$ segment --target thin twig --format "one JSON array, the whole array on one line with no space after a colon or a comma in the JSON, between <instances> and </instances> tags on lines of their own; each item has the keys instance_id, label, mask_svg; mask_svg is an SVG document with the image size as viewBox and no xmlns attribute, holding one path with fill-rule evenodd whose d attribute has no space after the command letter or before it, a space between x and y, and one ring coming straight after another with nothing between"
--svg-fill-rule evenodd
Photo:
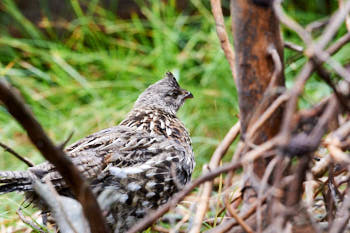
<instances>
[{"instance_id":1,"label":"thin twig","mask_svg":"<svg viewBox=\"0 0 350 233\"><path fill-rule=\"evenodd\" d=\"M328 84L335 94L337 98L342 105L345 109L349 109L348 100L339 92L337 88L333 83L330 73L324 68L320 65L319 66L315 60L314 62L316 71L319 76Z\"/></svg>"},{"instance_id":2,"label":"thin twig","mask_svg":"<svg viewBox=\"0 0 350 233\"><path fill-rule=\"evenodd\" d=\"M328 47L326 51L328 53L332 55L333 54L337 52L345 45L350 41L350 33L348 33L346 34L340 38L333 44Z\"/></svg>"},{"instance_id":3,"label":"thin twig","mask_svg":"<svg viewBox=\"0 0 350 233\"><path fill-rule=\"evenodd\" d=\"M339 8L337 12L332 16L329 23L326 27L323 34L322 34L320 38L315 45L315 51L322 51L329 42L333 37L342 23L343 23L346 16L350 10L350 1L346 1L341 8Z\"/></svg>"},{"instance_id":4,"label":"thin twig","mask_svg":"<svg viewBox=\"0 0 350 233\"><path fill-rule=\"evenodd\" d=\"M69 141L70 141L74 133L74 131L72 131L69 135L65 140L66 141L64 141L57 146L62 150L64 150L64 149Z\"/></svg>"},{"instance_id":5,"label":"thin twig","mask_svg":"<svg viewBox=\"0 0 350 233\"><path fill-rule=\"evenodd\" d=\"M229 131L226 135L222 141L218 146L214 152L209 163L209 169L215 169L219 164L221 160L221 159L226 153L229 148L233 142L237 137L240 131L240 122L237 122Z\"/></svg>"},{"instance_id":6,"label":"thin twig","mask_svg":"<svg viewBox=\"0 0 350 233\"><path fill-rule=\"evenodd\" d=\"M280 157L276 157L270 161L266 169L263 177L261 181L261 184L259 188L257 202L257 232L262 232L262 213L261 209L263 193L265 192L265 187L267 186L268 182L268 180L274 169Z\"/></svg>"},{"instance_id":7,"label":"thin twig","mask_svg":"<svg viewBox=\"0 0 350 233\"><path fill-rule=\"evenodd\" d=\"M254 149L246 153L243 157L241 161L244 165L256 160L257 158L261 157L262 154L272 149L276 146L279 141L279 137L275 137L271 139L260 145Z\"/></svg>"},{"instance_id":8,"label":"thin twig","mask_svg":"<svg viewBox=\"0 0 350 233\"><path fill-rule=\"evenodd\" d=\"M170 232L169 229L163 228L165 227L157 226L152 226L152 229L156 231L156 232L165 233L169 233Z\"/></svg>"},{"instance_id":9,"label":"thin twig","mask_svg":"<svg viewBox=\"0 0 350 233\"><path fill-rule=\"evenodd\" d=\"M283 67L282 61L277 50L272 43L271 43L267 49L268 54L270 55L273 61L274 65L274 70L270 81L268 86L266 90L269 91L273 88L277 86L278 77L279 77L282 71Z\"/></svg>"},{"instance_id":10,"label":"thin twig","mask_svg":"<svg viewBox=\"0 0 350 233\"><path fill-rule=\"evenodd\" d=\"M230 66L233 78L236 79L237 75L236 76L235 63L235 55L232 47L229 40L228 35L226 31L224 21L221 5L221 0L213 0L209 1L211 2L212 11L215 21L217 34L220 41L221 46L228 61Z\"/></svg>"},{"instance_id":11,"label":"thin twig","mask_svg":"<svg viewBox=\"0 0 350 233\"><path fill-rule=\"evenodd\" d=\"M276 99L274 101L265 111L254 123L248 130L247 134L246 135L247 138L251 139L257 130L263 125L280 106L283 103L289 99L289 95L286 93L281 95Z\"/></svg>"},{"instance_id":12,"label":"thin twig","mask_svg":"<svg viewBox=\"0 0 350 233\"><path fill-rule=\"evenodd\" d=\"M233 227L238 225L238 223L234 220L236 219L230 219L232 220L227 220L227 221L222 223L218 226L206 232L208 233L212 233L225 232ZM250 207L241 217L241 219L245 220L252 216L256 211L258 202L256 200ZM267 192L260 201L265 202L267 198L268 194Z\"/></svg>"},{"instance_id":13,"label":"thin twig","mask_svg":"<svg viewBox=\"0 0 350 233\"><path fill-rule=\"evenodd\" d=\"M240 159L241 154L245 147L245 143L241 141L240 140L236 147L236 149L233 156L231 160L232 162L237 161ZM231 185L233 175L233 171L229 171L229 172L226 177L225 180L224 186L224 190L227 190Z\"/></svg>"},{"instance_id":14,"label":"thin twig","mask_svg":"<svg viewBox=\"0 0 350 233\"><path fill-rule=\"evenodd\" d=\"M41 233L45 233L47 231L44 231L44 230L39 227L41 226L39 226L32 221L28 219L24 216L22 212L21 207L20 207L16 212L19 217L21 220L23 222L28 225L33 229Z\"/></svg>"},{"instance_id":15,"label":"thin twig","mask_svg":"<svg viewBox=\"0 0 350 233\"><path fill-rule=\"evenodd\" d=\"M22 156L8 146L0 142L0 147L1 147L7 152L8 152L13 155L17 158L22 161L30 167L32 167L36 165L28 159Z\"/></svg>"},{"instance_id":16,"label":"thin twig","mask_svg":"<svg viewBox=\"0 0 350 233\"><path fill-rule=\"evenodd\" d=\"M347 224L349 223L350 213L349 208L350 210L350 188L347 192L347 195L346 195L342 205L336 215L336 217L333 222L329 231L331 233L337 233L344 232L344 230Z\"/></svg>"},{"instance_id":17,"label":"thin twig","mask_svg":"<svg viewBox=\"0 0 350 233\"><path fill-rule=\"evenodd\" d=\"M233 208L237 208L240 203L241 203L242 199L242 195L241 190L237 190L235 194L233 194L233 199L231 200L231 204L233 204ZM219 210L217 214L217 216L220 216L226 209L226 207L221 207L223 208ZM236 193L239 192L239 194Z\"/></svg>"},{"instance_id":18,"label":"thin twig","mask_svg":"<svg viewBox=\"0 0 350 233\"><path fill-rule=\"evenodd\" d=\"M318 64L320 64L324 62L328 64L335 72L336 73L346 81L349 83L350 83L350 72L345 69L339 62L331 57L328 53L323 51L315 50L315 54L314 52L313 56L309 56L311 59L317 61Z\"/></svg>"},{"instance_id":19,"label":"thin twig","mask_svg":"<svg viewBox=\"0 0 350 233\"><path fill-rule=\"evenodd\" d=\"M296 32L299 36L299 37L303 39L307 46L308 47L310 46L312 42L312 38L310 34L302 27L291 18L285 14L282 7L281 6L281 0L276 0L275 2L274 0L273 7L274 11L279 20L288 27Z\"/></svg>"},{"instance_id":20,"label":"thin twig","mask_svg":"<svg viewBox=\"0 0 350 233\"><path fill-rule=\"evenodd\" d=\"M57 205L57 210L54 211L57 211L63 218L65 223L66 222L67 223L71 231L72 229L73 233L78 233L78 232L75 228L74 224L72 222L73 219L70 219L67 213L66 212L62 202L62 200L60 200L60 197L54 186L50 180L51 179L45 179L45 177L44 176L45 183L47 186L47 190L43 190L41 191L50 191L50 194L52 195L46 195L48 196L52 198L49 204L50 205L54 205L55 202ZM48 193L46 192L46 194L42 193L39 192L40 189L36 183L35 191L40 194L39 195L43 196L47 194ZM40 182L38 179L36 182ZM55 218L57 221L57 216Z\"/></svg>"},{"instance_id":21,"label":"thin twig","mask_svg":"<svg viewBox=\"0 0 350 233\"><path fill-rule=\"evenodd\" d=\"M336 162L340 162L345 163L343 162L350 164L350 160L349 156L338 147L332 144L329 144L327 147L331 156Z\"/></svg>"},{"instance_id":22,"label":"thin twig","mask_svg":"<svg viewBox=\"0 0 350 233\"><path fill-rule=\"evenodd\" d=\"M280 141L280 145L284 146L285 145L289 142L292 130L295 127L293 119L294 113L296 109L298 98L302 91L306 82L310 76L312 71L313 71L313 65L311 61L309 61L304 66L299 74L295 83L293 87L290 92L290 98L288 102L287 103L285 110L281 129L280 134L281 136Z\"/></svg>"},{"instance_id":23,"label":"thin twig","mask_svg":"<svg viewBox=\"0 0 350 233\"><path fill-rule=\"evenodd\" d=\"M240 129L240 124L238 121L230 130L226 135L223 140L216 149L211 158L208 168L211 170L215 169L219 164L221 159L226 153L230 146L236 138L238 136ZM194 233L199 232L203 221L203 219L208 208L209 197L212 191L213 184L212 181L209 181L204 184L203 192L199 200L200 200L195 216L195 217L192 229L191 228L190 233ZM204 169L203 174L208 170L209 169Z\"/></svg>"},{"instance_id":24,"label":"thin twig","mask_svg":"<svg viewBox=\"0 0 350 233\"><path fill-rule=\"evenodd\" d=\"M328 18L323 18L319 20L314 21L307 25L306 24L305 30L309 32L310 33L315 30L320 28L323 27L329 23L329 18L327 17Z\"/></svg>"},{"instance_id":25,"label":"thin twig","mask_svg":"<svg viewBox=\"0 0 350 233\"><path fill-rule=\"evenodd\" d=\"M335 43L329 46L326 50L327 53L331 55L335 54L337 52L345 45L350 41L350 33L347 33L336 41ZM284 43L284 47L295 51L300 53L304 52L304 48L291 42L285 41Z\"/></svg>"},{"instance_id":26,"label":"thin twig","mask_svg":"<svg viewBox=\"0 0 350 233\"><path fill-rule=\"evenodd\" d=\"M291 42L285 41L284 43L284 47L300 53L302 53L304 50L305 49L301 46L295 44Z\"/></svg>"},{"instance_id":27,"label":"thin twig","mask_svg":"<svg viewBox=\"0 0 350 233\"><path fill-rule=\"evenodd\" d=\"M248 233L252 233L253 231L251 227L240 217L231 205L229 200L228 195L225 195L224 202L225 200L225 205L230 214L244 230Z\"/></svg>"}]
</instances>

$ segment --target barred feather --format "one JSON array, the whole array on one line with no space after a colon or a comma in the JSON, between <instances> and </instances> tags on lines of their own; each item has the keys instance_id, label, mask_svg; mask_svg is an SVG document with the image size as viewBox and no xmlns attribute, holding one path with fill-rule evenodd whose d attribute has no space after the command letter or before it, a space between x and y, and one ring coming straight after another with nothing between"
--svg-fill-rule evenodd
<instances>
[{"instance_id":1,"label":"barred feather","mask_svg":"<svg viewBox=\"0 0 350 233\"><path fill-rule=\"evenodd\" d=\"M25 191L32 190L31 181L31 176L29 172L27 171L0 171L0 194L2 194L15 191Z\"/></svg>"}]
</instances>

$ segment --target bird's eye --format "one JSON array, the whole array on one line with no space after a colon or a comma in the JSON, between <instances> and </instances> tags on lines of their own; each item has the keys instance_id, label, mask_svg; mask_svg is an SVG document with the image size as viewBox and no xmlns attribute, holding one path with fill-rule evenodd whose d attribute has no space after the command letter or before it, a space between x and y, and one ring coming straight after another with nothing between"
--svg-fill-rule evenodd
<instances>
[{"instance_id":1,"label":"bird's eye","mask_svg":"<svg viewBox=\"0 0 350 233\"><path fill-rule=\"evenodd\" d=\"M173 91L175 92L169 92L167 96L174 97L172 98L177 98L179 94L177 91Z\"/></svg>"}]
</instances>

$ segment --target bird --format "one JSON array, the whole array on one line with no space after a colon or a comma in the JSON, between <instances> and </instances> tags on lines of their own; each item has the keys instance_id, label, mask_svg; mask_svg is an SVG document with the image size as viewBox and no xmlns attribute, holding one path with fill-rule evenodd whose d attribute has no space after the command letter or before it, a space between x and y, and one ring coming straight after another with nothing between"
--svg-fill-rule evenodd
<instances>
[{"instance_id":1,"label":"bird","mask_svg":"<svg viewBox=\"0 0 350 233\"><path fill-rule=\"evenodd\" d=\"M114 232L125 232L150 211L164 204L190 180L195 164L194 156L190 134L179 118L175 115L186 100L193 97L192 93L181 88L172 72L167 72L164 77L147 88L140 94L131 110L120 124L94 133L74 143L66 148L65 152L89 183L106 218L107 223ZM0 171L0 194L16 191L25 193L27 199L31 199L33 203L44 211L46 207L34 192L33 187L33 181L34 177L44 181L50 180L60 195L74 197L72 193L62 177L52 164L47 161L22 171Z\"/></svg>"}]
</instances>

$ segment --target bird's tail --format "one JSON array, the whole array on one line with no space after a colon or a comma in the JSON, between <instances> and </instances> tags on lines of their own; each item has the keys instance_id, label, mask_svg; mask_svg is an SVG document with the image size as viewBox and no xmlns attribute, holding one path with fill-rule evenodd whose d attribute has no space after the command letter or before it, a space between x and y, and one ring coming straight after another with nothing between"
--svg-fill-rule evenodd
<instances>
[{"instance_id":1,"label":"bird's tail","mask_svg":"<svg viewBox=\"0 0 350 233\"><path fill-rule=\"evenodd\" d=\"M18 191L27 191L32 190L32 179L31 174L27 171L0 171L0 194L9 193L9 192Z\"/></svg>"}]
</instances>

